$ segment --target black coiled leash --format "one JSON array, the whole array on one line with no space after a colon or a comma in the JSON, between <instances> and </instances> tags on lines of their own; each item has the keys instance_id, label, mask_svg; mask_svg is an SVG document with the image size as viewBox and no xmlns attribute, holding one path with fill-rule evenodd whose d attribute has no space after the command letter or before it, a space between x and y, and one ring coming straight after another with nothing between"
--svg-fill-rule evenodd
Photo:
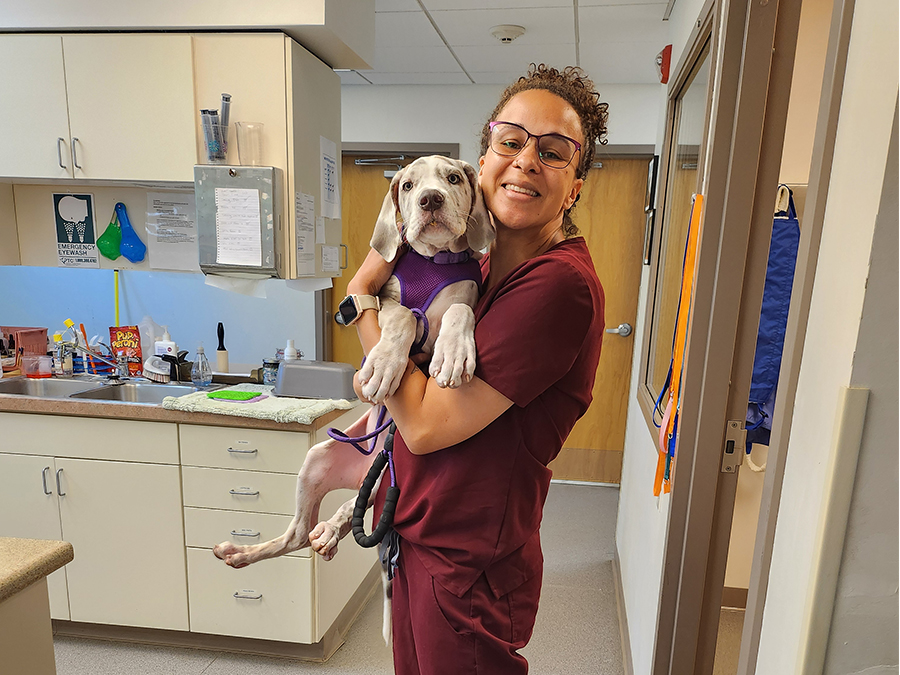
<instances>
[{"instance_id":1,"label":"black coiled leash","mask_svg":"<svg viewBox=\"0 0 900 675\"><path fill-rule=\"evenodd\" d=\"M392 421L385 439L383 451L378 454L363 483L356 501L351 521L354 538L360 546L368 548L373 547L382 541L385 535L391 528L393 521L400 490L396 483L392 454L396 426ZM391 485L387 490L383 510L377 524L370 535L366 535L364 528L364 518L372 491L384 469L386 465L390 467Z\"/></svg>"}]
</instances>

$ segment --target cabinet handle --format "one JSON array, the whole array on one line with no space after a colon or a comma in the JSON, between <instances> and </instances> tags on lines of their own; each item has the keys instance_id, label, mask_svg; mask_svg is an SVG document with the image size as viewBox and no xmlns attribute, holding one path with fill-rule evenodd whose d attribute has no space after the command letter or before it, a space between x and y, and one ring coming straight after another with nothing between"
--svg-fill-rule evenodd
<instances>
[{"instance_id":1,"label":"cabinet handle","mask_svg":"<svg viewBox=\"0 0 900 675\"><path fill-rule=\"evenodd\" d=\"M242 454L254 454L258 452L258 449L237 449L230 447L226 449L229 453Z\"/></svg>"},{"instance_id":2,"label":"cabinet handle","mask_svg":"<svg viewBox=\"0 0 900 675\"><path fill-rule=\"evenodd\" d=\"M258 600L262 598L262 593L258 593L253 590L243 590L241 591L236 591L233 595L234 598L241 599L247 599Z\"/></svg>"},{"instance_id":3,"label":"cabinet handle","mask_svg":"<svg viewBox=\"0 0 900 675\"><path fill-rule=\"evenodd\" d=\"M237 489L230 489L230 495L251 496L257 496L261 493L257 490L253 491L248 487L244 487Z\"/></svg>"},{"instance_id":4,"label":"cabinet handle","mask_svg":"<svg viewBox=\"0 0 900 675\"><path fill-rule=\"evenodd\" d=\"M47 474L50 470L49 466L42 469L42 477L43 491L45 495L52 495L52 490L48 490L47 483Z\"/></svg>"},{"instance_id":5,"label":"cabinet handle","mask_svg":"<svg viewBox=\"0 0 900 675\"><path fill-rule=\"evenodd\" d=\"M59 137L57 142L58 158L59 166L64 169L68 168L63 164L62 159L62 154L61 143L64 143L64 138Z\"/></svg>"},{"instance_id":6,"label":"cabinet handle","mask_svg":"<svg viewBox=\"0 0 900 675\"><path fill-rule=\"evenodd\" d=\"M254 531L247 529L242 530L232 530L231 533L232 536L247 537L260 537L260 531Z\"/></svg>"},{"instance_id":7,"label":"cabinet handle","mask_svg":"<svg viewBox=\"0 0 900 675\"><path fill-rule=\"evenodd\" d=\"M64 496L67 494L61 491L60 479L60 475L63 471L63 467L57 470L56 474L57 494L60 496Z\"/></svg>"},{"instance_id":8,"label":"cabinet handle","mask_svg":"<svg viewBox=\"0 0 900 675\"><path fill-rule=\"evenodd\" d=\"M345 255L344 262L340 267L341 270L347 269L349 265L349 249L345 244L341 243L340 246L344 251Z\"/></svg>"},{"instance_id":9,"label":"cabinet handle","mask_svg":"<svg viewBox=\"0 0 900 675\"><path fill-rule=\"evenodd\" d=\"M76 137L72 137L71 142L73 161L75 168L81 170L82 168L77 162L76 146L76 142L79 142L79 139Z\"/></svg>"}]
</instances>

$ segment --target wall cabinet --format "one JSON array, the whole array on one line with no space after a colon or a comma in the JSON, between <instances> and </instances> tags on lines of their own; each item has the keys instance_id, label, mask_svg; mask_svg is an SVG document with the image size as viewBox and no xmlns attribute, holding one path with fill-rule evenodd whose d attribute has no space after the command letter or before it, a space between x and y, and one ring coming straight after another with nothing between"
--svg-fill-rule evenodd
<instances>
[{"instance_id":1,"label":"wall cabinet","mask_svg":"<svg viewBox=\"0 0 900 675\"><path fill-rule=\"evenodd\" d=\"M66 35L0 35L0 59L7 65L0 76L0 87L4 92L4 104L0 109L0 175L23 178L191 181L196 160L191 39L190 35L132 34L74 34Z\"/></svg>"}]
</instances>

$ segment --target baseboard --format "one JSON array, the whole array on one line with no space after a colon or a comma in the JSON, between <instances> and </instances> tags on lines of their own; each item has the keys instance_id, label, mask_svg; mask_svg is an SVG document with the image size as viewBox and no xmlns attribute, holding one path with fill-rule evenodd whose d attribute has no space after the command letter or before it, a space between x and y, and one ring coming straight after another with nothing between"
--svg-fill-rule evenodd
<instances>
[{"instance_id":1,"label":"baseboard","mask_svg":"<svg viewBox=\"0 0 900 675\"><path fill-rule=\"evenodd\" d=\"M618 551L616 547L612 563L612 567L615 590L618 622L622 655L623 668L625 675L634 675L627 618L622 581Z\"/></svg>"},{"instance_id":2,"label":"baseboard","mask_svg":"<svg viewBox=\"0 0 900 675\"><path fill-rule=\"evenodd\" d=\"M343 643L345 637L353 622L362 611L369 600L381 587L380 565L376 563L320 641L313 644L293 643L240 637L195 633L184 631L110 625L57 620L52 621L54 635L154 645L171 646L280 657L289 659L320 662L326 662Z\"/></svg>"},{"instance_id":3,"label":"baseboard","mask_svg":"<svg viewBox=\"0 0 900 675\"><path fill-rule=\"evenodd\" d=\"M748 589L725 586L723 590L721 605L724 608L746 609L748 596Z\"/></svg>"}]
</instances>

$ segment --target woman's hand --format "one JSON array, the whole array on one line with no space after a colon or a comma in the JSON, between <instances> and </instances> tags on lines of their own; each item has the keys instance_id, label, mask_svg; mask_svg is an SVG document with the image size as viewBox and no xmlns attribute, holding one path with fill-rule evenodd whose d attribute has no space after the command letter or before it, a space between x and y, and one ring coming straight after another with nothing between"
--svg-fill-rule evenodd
<instances>
[{"instance_id":1,"label":"woman's hand","mask_svg":"<svg viewBox=\"0 0 900 675\"><path fill-rule=\"evenodd\" d=\"M348 284L347 289L347 294L376 295L392 275L396 259L389 264L375 249L370 249L364 261Z\"/></svg>"}]
</instances>

